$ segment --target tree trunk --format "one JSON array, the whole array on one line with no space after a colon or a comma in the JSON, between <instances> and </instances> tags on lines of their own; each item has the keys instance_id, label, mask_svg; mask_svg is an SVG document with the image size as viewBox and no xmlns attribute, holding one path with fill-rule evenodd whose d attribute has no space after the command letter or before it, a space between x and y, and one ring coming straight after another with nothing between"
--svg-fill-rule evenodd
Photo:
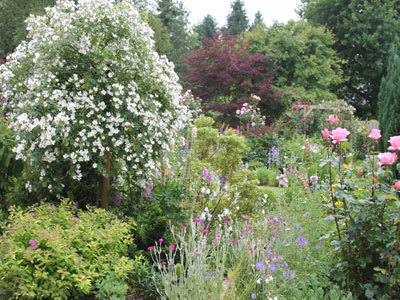
<instances>
[{"instance_id":1,"label":"tree trunk","mask_svg":"<svg viewBox=\"0 0 400 300\"><path fill-rule=\"evenodd\" d=\"M101 208L108 210L109 206L109 201L110 181L110 173L111 157L111 153L108 151L106 151L106 161L105 165L106 171L106 176L103 176L102 180L101 189Z\"/></svg>"}]
</instances>

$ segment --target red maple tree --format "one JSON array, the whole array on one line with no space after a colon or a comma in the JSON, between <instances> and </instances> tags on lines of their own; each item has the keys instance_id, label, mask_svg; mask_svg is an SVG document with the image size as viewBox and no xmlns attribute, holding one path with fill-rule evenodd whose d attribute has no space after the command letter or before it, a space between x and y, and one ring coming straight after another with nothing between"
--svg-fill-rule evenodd
<instances>
[{"instance_id":1,"label":"red maple tree","mask_svg":"<svg viewBox=\"0 0 400 300\"><path fill-rule=\"evenodd\" d=\"M250 54L248 42L241 40L237 35L227 36L222 32L214 34L213 38L206 38L202 46L196 48L186 55L184 61L190 68L190 72L185 73L185 87L192 90L194 95L202 99L202 103L203 109L210 110L215 110L223 113L223 120L231 123L234 122L236 110L240 108L243 103L247 102L251 94L257 95L261 98L260 107L267 116L273 116L284 107L280 101L281 93L271 87L274 81L274 74L278 68L275 67L272 60L261 54Z\"/></svg>"}]
</instances>

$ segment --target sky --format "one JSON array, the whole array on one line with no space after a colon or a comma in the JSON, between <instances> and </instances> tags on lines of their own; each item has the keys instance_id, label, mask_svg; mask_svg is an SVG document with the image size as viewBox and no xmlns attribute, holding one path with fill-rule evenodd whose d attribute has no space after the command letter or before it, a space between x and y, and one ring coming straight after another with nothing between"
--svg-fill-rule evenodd
<instances>
[{"instance_id":1,"label":"sky","mask_svg":"<svg viewBox=\"0 0 400 300\"><path fill-rule=\"evenodd\" d=\"M267 26L272 25L274 21L285 23L291 19L298 20L299 18L295 11L296 7L300 2L300 0L242 0L244 3L246 12L251 24L253 22L255 13L259 10L263 16L264 21ZM184 6L190 13L189 18L189 22L193 25L199 24L207 14L211 14L216 20L219 26L223 26L226 25L226 20L228 15L231 11L231 4L234 0L183 0Z\"/></svg>"}]
</instances>

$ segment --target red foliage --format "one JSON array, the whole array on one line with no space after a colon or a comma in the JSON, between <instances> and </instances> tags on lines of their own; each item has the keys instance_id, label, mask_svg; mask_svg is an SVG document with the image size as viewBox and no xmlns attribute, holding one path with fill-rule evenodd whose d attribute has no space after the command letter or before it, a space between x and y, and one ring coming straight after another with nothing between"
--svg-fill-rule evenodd
<instances>
[{"instance_id":1,"label":"red foliage","mask_svg":"<svg viewBox=\"0 0 400 300\"><path fill-rule=\"evenodd\" d=\"M190 72L184 74L186 83L186 88L191 89L194 95L202 99L203 107L219 111L224 113L226 117L230 116L232 120L236 110L245 102L247 102L251 94L258 95L261 99L260 104L261 108L270 115L275 111L280 109L281 103L279 100L281 96L280 92L271 88L271 84L274 82L273 77L277 69L273 64L270 59L261 54L249 54L249 43L239 39L237 35L231 36L226 36L221 32L215 34L213 38L206 38L203 45L196 48L186 56L184 61L190 68Z\"/></svg>"}]
</instances>

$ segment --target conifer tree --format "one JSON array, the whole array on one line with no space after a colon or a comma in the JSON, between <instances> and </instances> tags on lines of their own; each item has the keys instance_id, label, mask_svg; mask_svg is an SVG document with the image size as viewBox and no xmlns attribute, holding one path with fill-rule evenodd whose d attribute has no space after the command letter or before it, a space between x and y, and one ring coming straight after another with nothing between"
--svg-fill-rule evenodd
<instances>
[{"instance_id":1,"label":"conifer tree","mask_svg":"<svg viewBox=\"0 0 400 300\"><path fill-rule=\"evenodd\" d=\"M204 38L209 37L207 38L212 38L214 33L218 31L217 25L218 25L215 19L209 14L204 17L204 18L201 23L196 26L195 25L194 31L198 33L200 42L201 40L202 42Z\"/></svg>"},{"instance_id":2,"label":"conifer tree","mask_svg":"<svg viewBox=\"0 0 400 300\"><path fill-rule=\"evenodd\" d=\"M260 11L257 11L255 15L254 21L252 26L251 27L253 28L258 25L263 25L264 23L263 17Z\"/></svg>"},{"instance_id":3,"label":"conifer tree","mask_svg":"<svg viewBox=\"0 0 400 300\"><path fill-rule=\"evenodd\" d=\"M390 50L387 71L387 75L382 78L379 95L378 96L380 129L382 130L381 149L386 151L388 146L388 141L391 136L400 135L400 60L399 53L397 49L397 46L393 45Z\"/></svg>"},{"instance_id":4,"label":"conifer tree","mask_svg":"<svg viewBox=\"0 0 400 300\"><path fill-rule=\"evenodd\" d=\"M248 29L249 25L249 21L244 7L244 3L240 0L235 0L231 5L232 10L227 19L227 29L229 34L232 35L239 34L246 31Z\"/></svg>"}]
</instances>

